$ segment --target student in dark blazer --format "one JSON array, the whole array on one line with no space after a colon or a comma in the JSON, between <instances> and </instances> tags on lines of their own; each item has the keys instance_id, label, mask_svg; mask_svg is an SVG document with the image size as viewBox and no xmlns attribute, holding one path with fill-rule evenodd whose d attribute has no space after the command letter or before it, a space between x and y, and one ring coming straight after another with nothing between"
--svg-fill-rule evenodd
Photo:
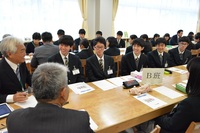
<instances>
[{"instance_id":1,"label":"student in dark blazer","mask_svg":"<svg viewBox=\"0 0 200 133\"><path fill-rule=\"evenodd\" d=\"M152 51L147 54L148 60L148 67L153 68L164 68L168 67L168 64L170 57L168 53L164 51L166 47L166 42L164 38L158 38L156 41L156 50Z\"/></svg>"},{"instance_id":2,"label":"student in dark blazer","mask_svg":"<svg viewBox=\"0 0 200 133\"><path fill-rule=\"evenodd\" d=\"M120 51L118 47L117 49L117 39L114 37L111 36L107 38L106 43L107 47L108 47L104 52L105 55L114 56L120 55Z\"/></svg>"},{"instance_id":3,"label":"student in dark blazer","mask_svg":"<svg viewBox=\"0 0 200 133\"><path fill-rule=\"evenodd\" d=\"M117 47L120 48L125 48L125 41L122 39L123 33L122 31L118 31L117 34L117 38L116 38L118 43Z\"/></svg>"},{"instance_id":4,"label":"student in dark blazer","mask_svg":"<svg viewBox=\"0 0 200 133\"><path fill-rule=\"evenodd\" d=\"M57 34L58 38L63 37L61 36L65 35L65 31L61 29L60 28L57 32ZM53 42L55 46L56 44L58 47L59 43L59 38L58 40Z\"/></svg>"},{"instance_id":5,"label":"student in dark blazer","mask_svg":"<svg viewBox=\"0 0 200 133\"><path fill-rule=\"evenodd\" d=\"M82 39L80 43L80 47L81 51L76 54L80 59L86 59L93 55L94 54L92 49L89 45L89 41L86 39Z\"/></svg>"},{"instance_id":6,"label":"student in dark blazer","mask_svg":"<svg viewBox=\"0 0 200 133\"><path fill-rule=\"evenodd\" d=\"M131 72L137 70L135 71L139 71L143 68L147 67L147 59L146 55L142 54L141 52L144 48L145 43L143 39L139 38L138 38L133 41L133 52L131 52L127 54L122 57L121 66L121 74L122 76L126 75L130 75Z\"/></svg>"},{"instance_id":7,"label":"student in dark blazer","mask_svg":"<svg viewBox=\"0 0 200 133\"><path fill-rule=\"evenodd\" d=\"M130 35L129 41L129 45L131 45L127 47L125 53L126 54L133 51L132 45L134 40L134 39L139 38L137 36L133 34L134 35Z\"/></svg>"},{"instance_id":8,"label":"student in dark blazer","mask_svg":"<svg viewBox=\"0 0 200 133\"><path fill-rule=\"evenodd\" d=\"M27 44L26 47L26 54L29 55L33 55L34 51L35 51L35 47L38 47L44 44L41 42L40 43L41 37L40 33L36 32L32 35L32 37L33 41Z\"/></svg>"},{"instance_id":9,"label":"student in dark blazer","mask_svg":"<svg viewBox=\"0 0 200 133\"><path fill-rule=\"evenodd\" d=\"M156 41L160 36L160 35L156 33L156 35L155 33L152 39L151 38L151 43L154 48L156 45Z\"/></svg>"},{"instance_id":10,"label":"student in dark blazer","mask_svg":"<svg viewBox=\"0 0 200 133\"><path fill-rule=\"evenodd\" d=\"M161 128L161 133L185 133L185 132L189 126L192 121L199 122L200 120L200 113L199 115L200 109L200 86L199 82L200 76L200 59L199 57L195 57L188 63L187 67L188 73L189 71L189 76L186 88L186 92L188 96L187 98L183 100L175 106L173 110L168 114L160 117L156 119L155 124L158 124Z\"/></svg>"},{"instance_id":11,"label":"student in dark blazer","mask_svg":"<svg viewBox=\"0 0 200 133\"><path fill-rule=\"evenodd\" d=\"M9 133L91 133L95 132L90 128L89 118L89 114L85 111L78 111L71 109L66 109L61 107L68 101L69 91L67 80L67 68L64 66L57 63L44 63L37 68L33 74L32 78L33 88L33 93L38 103L35 107L31 107L24 109L20 109L16 110L9 115L7 119L7 128Z\"/></svg>"},{"instance_id":12,"label":"student in dark blazer","mask_svg":"<svg viewBox=\"0 0 200 133\"><path fill-rule=\"evenodd\" d=\"M183 30L178 30L176 35L172 36L172 37L169 42L170 45L178 45L179 40L182 36L183 34Z\"/></svg>"},{"instance_id":13,"label":"student in dark blazer","mask_svg":"<svg viewBox=\"0 0 200 133\"><path fill-rule=\"evenodd\" d=\"M96 37L102 37L103 34L102 31L96 31ZM93 46L94 48L94 40L96 39L92 39L90 42L90 47L91 45L92 50L94 50Z\"/></svg>"},{"instance_id":14,"label":"student in dark blazer","mask_svg":"<svg viewBox=\"0 0 200 133\"><path fill-rule=\"evenodd\" d=\"M170 38L170 34L168 33L166 33L163 37L166 41L166 45L169 45Z\"/></svg>"},{"instance_id":15,"label":"student in dark blazer","mask_svg":"<svg viewBox=\"0 0 200 133\"><path fill-rule=\"evenodd\" d=\"M25 84L31 86L31 79L30 74L26 67L25 60L24 58L26 54L26 52L24 44L22 40L12 36L10 36L3 39L0 45L0 50L2 53L4 57L0 61L0 103L6 102L10 103L11 102L23 102L27 100L27 94L24 92L23 92L26 88Z\"/></svg>"},{"instance_id":16,"label":"student in dark blazer","mask_svg":"<svg viewBox=\"0 0 200 133\"><path fill-rule=\"evenodd\" d=\"M174 48L168 51L168 52L170 56L169 65L170 67L174 66L183 65L188 63L192 57L191 55L191 51L190 51L186 49L189 43L189 41L188 37L184 36L179 39L179 43L177 48Z\"/></svg>"},{"instance_id":17,"label":"student in dark blazer","mask_svg":"<svg viewBox=\"0 0 200 133\"><path fill-rule=\"evenodd\" d=\"M69 35L63 35L59 40L59 49L60 49L59 53L56 54L48 58L48 62L54 62L62 64L68 67L68 84L76 83L79 82L83 82L84 80L83 70L82 67L81 62L78 56L77 56L73 54L69 53L70 50L73 45L74 41L72 37Z\"/></svg>"},{"instance_id":18,"label":"student in dark blazer","mask_svg":"<svg viewBox=\"0 0 200 133\"><path fill-rule=\"evenodd\" d=\"M152 46L150 42L147 34L143 34L139 37L144 40L145 44L144 45L144 50L143 48L142 53L144 53L146 56L148 52L152 51Z\"/></svg>"},{"instance_id":19,"label":"student in dark blazer","mask_svg":"<svg viewBox=\"0 0 200 133\"><path fill-rule=\"evenodd\" d=\"M200 33L197 33L195 36L195 40L196 44L195 45L195 49L199 49L200 47Z\"/></svg>"},{"instance_id":20,"label":"student in dark blazer","mask_svg":"<svg viewBox=\"0 0 200 133\"><path fill-rule=\"evenodd\" d=\"M79 38L76 38L75 41L74 49L74 53L78 53L79 51L79 49L80 41L85 38L86 31L84 30L86 29L80 29L79 32Z\"/></svg>"},{"instance_id":21,"label":"student in dark blazer","mask_svg":"<svg viewBox=\"0 0 200 133\"><path fill-rule=\"evenodd\" d=\"M113 58L107 55L103 55L106 44L106 43L105 39L102 37L97 37L94 42L94 49L96 54L92 56L86 60L86 74L90 82L93 81L101 80L114 77L115 75L115 64Z\"/></svg>"}]
</instances>

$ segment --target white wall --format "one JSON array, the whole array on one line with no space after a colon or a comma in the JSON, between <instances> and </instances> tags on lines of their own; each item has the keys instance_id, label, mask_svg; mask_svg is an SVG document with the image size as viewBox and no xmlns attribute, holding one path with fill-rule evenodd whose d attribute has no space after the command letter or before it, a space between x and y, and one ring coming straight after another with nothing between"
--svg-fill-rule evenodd
<instances>
[{"instance_id":1,"label":"white wall","mask_svg":"<svg viewBox=\"0 0 200 133\"><path fill-rule=\"evenodd\" d=\"M107 38L107 37L112 35L112 0L88 0L88 34L88 39L91 39L95 38L95 34L98 30L102 31L103 35L103 37Z\"/></svg>"}]
</instances>

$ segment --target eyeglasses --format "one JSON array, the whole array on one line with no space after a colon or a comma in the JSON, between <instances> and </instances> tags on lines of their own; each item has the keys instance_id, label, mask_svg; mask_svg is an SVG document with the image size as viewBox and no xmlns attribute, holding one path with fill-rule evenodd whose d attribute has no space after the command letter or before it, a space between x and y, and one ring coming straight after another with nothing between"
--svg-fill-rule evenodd
<instances>
[{"instance_id":1,"label":"eyeglasses","mask_svg":"<svg viewBox=\"0 0 200 133\"><path fill-rule=\"evenodd\" d=\"M103 47L97 47L99 46L95 47L97 49L101 49L101 50L105 48Z\"/></svg>"}]
</instances>

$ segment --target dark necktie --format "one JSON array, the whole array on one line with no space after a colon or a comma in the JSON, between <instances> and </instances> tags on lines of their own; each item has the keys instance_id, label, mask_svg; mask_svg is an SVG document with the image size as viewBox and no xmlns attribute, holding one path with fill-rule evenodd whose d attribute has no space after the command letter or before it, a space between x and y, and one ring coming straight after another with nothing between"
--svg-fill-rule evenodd
<instances>
[{"instance_id":1,"label":"dark necktie","mask_svg":"<svg viewBox=\"0 0 200 133\"><path fill-rule=\"evenodd\" d=\"M18 79L21 85L22 89L22 91L24 91L21 79L20 73L19 66L17 66L16 73Z\"/></svg>"},{"instance_id":2,"label":"dark necktie","mask_svg":"<svg viewBox=\"0 0 200 133\"><path fill-rule=\"evenodd\" d=\"M99 59L99 64L102 71L103 71L103 60L101 59Z\"/></svg>"},{"instance_id":3,"label":"dark necktie","mask_svg":"<svg viewBox=\"0 0 200 133\"><path fill-rule=\"evenodd\" d=\"M65 65L68 66L68 61L67 57L63 58L65 59Z\"/></svg>"},{"instance_id":4,"label":"dark necktie","mask_svg":"<svg viewBox=\"0 0 200 133\"><path fill-rule=\"evenodd\" d=\"M135 60L136 66L138 69L139 59L137 56Z\"/></svg>"},{"instance_id":5,"label":"dark necktie","mask_svg":"<svg viewBox=\"0 0 200 133\"><path fill-rule=\"evenodd\" d=\"M163 57L161 53L159 56L161 64L162 66L163 58Z\"/></svg>"},{"instance_id":6,"label":"dark necktie","mask_svg":"<svg viewBox=\"0 0 200 133\"><path fill-rule=\"evenodd\" d=\"M181 60L183 60L183 53L180 53L179 55Z\"/></svg>"}]
</instances>

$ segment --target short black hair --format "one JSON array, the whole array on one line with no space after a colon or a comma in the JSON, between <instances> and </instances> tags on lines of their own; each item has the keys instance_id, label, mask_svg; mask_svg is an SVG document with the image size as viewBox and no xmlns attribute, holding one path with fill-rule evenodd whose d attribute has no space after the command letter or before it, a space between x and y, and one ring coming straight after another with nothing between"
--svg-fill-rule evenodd
<instances>
[{"instance_id":1,"label":"short black hair","mask_svg":"<svg viewBox=\"0 0 200 133\"><path fill-rule=\"evenodd\" d=\"M95 46L99 41L99 43L103 43L106 48L106 41L104 37L96 37L94 40L94 45L92 46Z\"/></svg>"},{"instance_id":2,"label":"short black hair","mask_svg":"<svg viewBox=\"0 0 200 133\"><path fill-rule=\"evenodd\" d=\"M187 81L186 91L189 97L190 96L198 96L199 98L200 94L200 88L199 90L200 86L199 82L200 76L200 57L195 57L189 61L187 65L187 69L190 74L189 73L188 83Z\"/></svg>"},{"instance_id":3,"label":"short black hair","mask_svg":"<svg viewBox=\"0 0 200 133\"><path fill-rule=\"evenodd\" d=\"M132 40L138 38L137 35L133 34L131 35L130 36L130 37Z\"/></svg>"},{"instance_id":4,"label":"short black hair","mask_svg":"<svg viewBox=\"0 0 200 133\"><path fill-rule=\"evenodd\" d=\"M170 39L170 35L171 34L167 33L163 36L165 37L169 37Z\"/></svg>"},{"instance_id":5,"label":"short black hair","mask_svg":"<svg viewBox=\"0 0 200 133\"><path fill-rule=\"evenodd\" d=\"M166 47L166 40L163 38L158 38L156 41L156 45L159 45L160 43L164 43Z\"/></svg>"},{"instance_id":6,"label":"short black hair","mask_svg":"<svg viewBox=\"0 0 200 133\"><path fill-rule=\"evenodd\" d=\"M123 32L122 31L118 31L117 34L118 35L123 36Z\"/></svg>"},{"instance_id":7,"label":"short black hair","mask_svg":"<svg viewBox=\"0 0 200 133\"><path fill-rule=\"evenodd\" d=\"M89 46L89 41L85 38L80 41L80 45L83 45L85 47L83 48L88 48Z\"/></svg>"},{"instance_id":8,"label":"short black hair","mask_svg":"<svg viewBox=\"0 0 200 133\"><path fill-rule=\"evenodd\" d=\"M195 37L195 39L200 39L200 34L196 34Z\"/></svg>"},{"instance_id":9,"label":"short black hair","mask_svg":"<svg viewBox=\"0 0 200 133\"><path fill-rule=\"evenodd\" d=\"M133 42L132 45L135 45L136 44L142 47L146 46L145 45L145 44L144 40L140 38L136 38Z\"/></svg>"},{"instance_id":10,"label":"short black hair","mask_svg":"<svg viewBox=\"0 0 200 133\"><path fill-rule=\"evenodd\" d=\"M194 34L194 32L190 32L189 31L188 36L193 36Z\"/></svg>"},{"instance_id":11,"label":"short black hair","mask_svg":"<svg viewBox=\"0 0 200 133\"><path fill-rule=\"evenodd\" d=\"M160 35L156 33L156 35L155 33L153 38L158 37L160 37Z\"/></svg>"},{"instance_id":12,"label":"short black hair","mask_svg":"<svg viewBox=\"0 0 200 133\"><path fill-rule=\"evenodd\" d=\"M177 31L177 34L183 32L183 30L181 29Z\"/></svg>"},{"instance_id":13,"label":"short black hair","mask_svg":"<svg viewBox=\"0 0 200 133\"><path fill-rule=\"evenodd\" d=\"M59 44L63 44L67 46L71 46L69 47L73 46L74 42L73 37L69 35L63 35L59 40Z\"/></svg>"},{"instance_id":14,"label":"short black hair","mask_svg":"<svg viewBox=\"0 0 200 133\"><path fill-rule=\"evenodd\" d=\"M65 31L61 29L60 28L57 32L57 35L65 35Z\"/></svg>"},{"instance_id":15,"label":"short black hair","mask_svg":"<svg viewBox=\"0 0 200 133\"><path fill-rule=\"evenodd\" d=\"M85 36L86 32L84 29L80 29L79 32L79 34L84 34Z\"/></svg>"},{"instance_id":16,"label":"short black hair","mask_svg":"<svg viewBox=\"0 0 200 133\"><path fill-rule=\"evenodd\" d=\"M179 41L180 42L187 42L189 45L190 41L189 38L186 36L184 36L180 38Z\"/></svg>"},{"instance_id":17,"label":"short black hair","mask_svg":"<svg viewBox=\"0 0 200 133\"><path fill-rule=\"evenodd\" d=\"M117 43L118 45L117 40L115 37L111 36L107 38L107 40L109 43L109 47L117 47Z\"/></svg>"},{"instance_id":18,"label":"short black hair","mask_svg":"<svg viewBox=\"0 0 200 133\"><path fill-rule=\"evenodd\" d=\"M102 37L102 32L101 31L97 31L96 34L100 34Z\"/></svg>"},{"instance_id":19,"label":"short black hair","mask_svg":"<svg viewBox=\"0 0 200 133\"><path fill-rule=\"evenodd\" d=\"M51 42L52 40L52 34L49 32L43 32L42 34L42 38L43 42Z\"/></svg>"},{"instance_id":20,"label":"short black hair","mask_svg":"<svg viewBox=\"0 0 200 133\"><path fill-rule=\"evenodd\" d=\"M140 38L148 40L148 35L146 34L142 34L140 37Z\"/></svg>"},{"instance_id":21,"label":"short black hair","mask_svg":"<svg viewBox=\"0 0 200 133\"><path fill-rule=\"evenodd\" d=\"M33 33L32 38L32 39L41 40L41 36L40 33L37 32Z\"/></svg>"}]
</instances>

